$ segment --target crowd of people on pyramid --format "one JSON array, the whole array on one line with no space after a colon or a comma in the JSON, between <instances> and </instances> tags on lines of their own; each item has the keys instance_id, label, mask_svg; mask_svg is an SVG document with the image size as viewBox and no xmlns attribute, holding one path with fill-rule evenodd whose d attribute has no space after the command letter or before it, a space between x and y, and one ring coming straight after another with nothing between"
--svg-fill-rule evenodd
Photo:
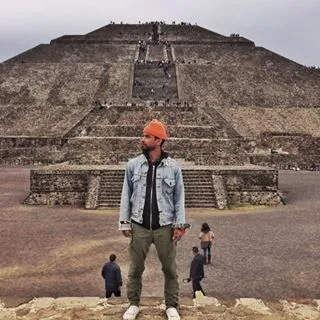
<instances>
[{"instance_id":1,"label":"crowd of people on pyramid","mask_svg":"<svg viewBox=\"0 0 320 320\"><path fill-rule=\"evenodd\" d=\"M139 24L152 25L165 25L168 24L164 21L149 21L145 22L139 21ZM180 22L180 23L173 20L171 24L176 25L186 26L197 25L197 23L193 24L189 22ZM110 24L116 24L116 23L113 19L112 21L111 19ZM125 24L121 20L119 24Z\"/></svg>"}]
</instances>

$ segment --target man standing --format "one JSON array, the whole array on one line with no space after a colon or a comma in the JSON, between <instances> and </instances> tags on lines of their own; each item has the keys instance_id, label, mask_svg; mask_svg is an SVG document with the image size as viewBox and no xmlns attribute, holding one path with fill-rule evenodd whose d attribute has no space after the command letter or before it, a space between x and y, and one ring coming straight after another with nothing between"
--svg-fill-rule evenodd
<instances>
[{"instance_id":1,"label":"man standing","mask_svg":"<svg viewBox=\"0 0 320 320\"><path fill-rule=\"evenodd\" d=\"M141 144L143 154L131 160L127 163L121 198L119 231L120 229L126 237L132 237L129 249L129 253L131 262L128 276L127 293L130 306L123 316L123 320L134 320L139 312L139 307L142 285L141 277L145 267L144 263L151 244L155 245L165 278L164 292L166 307L166 313L169 320L180 320L177 310L179 289L176 259L176 243L184 234L187 226L185 222L184 193L184 187L181 168L176 161L169 157L167 153L162 150L162 145L168 138L164 125L159 120L152 120L144 129Z\"/></svg>"},{"instance_id":2,"label":"man standing","mask_svg":"<svg viewBox=\"0 0 320 320\"><path fill-rule=\"evenodd\" d=\"M102 270L101 274L105 281L106 298L110 298L113 293L116 297L120 297L121 295L120 287L122 286L122 281L121 272L120 268L116 262L116 256L115 254L111 254L109 258L109 262L105 263Z\"/></svg>"},{"instance_id":3,"label":"man standing","mask_svg":"<svg viewBox=\"0 0 320 320\"><path fill-rule=\"evenodd\" d=\"M197 297L196 296L196 291L201 291L204 296L205 294L201 286L201 281L204 277L204 256L199 253L199 249L195 246L196 247L192 247L192 250L194 255L190 268L190 272L188 281L192 280L193 294L193 298Z\"/></svg>"}]
</instances>

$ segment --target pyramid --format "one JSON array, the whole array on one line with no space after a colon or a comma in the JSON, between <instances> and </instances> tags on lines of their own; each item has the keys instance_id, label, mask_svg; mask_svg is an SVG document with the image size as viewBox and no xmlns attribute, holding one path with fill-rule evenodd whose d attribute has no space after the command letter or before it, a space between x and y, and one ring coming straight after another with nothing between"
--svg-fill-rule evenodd
<instances>
[{"instance_id":1,"label":"pyramid","mask_svg":"<svg viewBox=\"0 0 320 320\"><path fill-rule=\"evenodd\" d=\"M201 164L240 164L251 163L274 166L281 168L297 163L303 168L319 162L320 108L320 70L306 67L261 47L256 47L254 42L236 34L225 36L190 23L168 24L159 21L142 24L110 24L86 34L65 36L53 40L48 44L41 44L0 64L0 136L1 146L0 160L3 164L54 163L65 162L85 164L105 164L128 160L121 150L127 148L129 157L137 151L131 141L140 136L142 127L150 118L159 118L167 123L170 135L174 140L168 147L174 155ZM190 153L179 150L179 144L184 146L191 141L192 147ZM89 153L87 158L79 153L84 147ZM104 147L99 148L102 138Z\"/></svg>"},{"instance_id":2,"label":"pyramid","mask_svg":"<svg viewBox=\"0 0 320 320\"><path fill-rule=\"evenodd\" d=\"M0 163L14 165L44 165L61 164L91 166L117 166L140 153L138 146L143 126L150 120L156 118L166 123L170 138L165 147L172 156L205 169L214 166L231 166L235 168L256 165L281 169L296 166L307 169L320 163L320 71L299 64L262 47L256 47L254 42L237 34L225 36L190 23L176 23L168 24L155 21L142 24L110 24L83 35L65 35L53 40L48 44L41 44L0 64ZM268 183L277 181L277 173L272 173ZM224 205L226 201L223 196L220 200L216 197L215 202ZM217 177L217 185L224 185Z\"/></svg>"}]
</instances>

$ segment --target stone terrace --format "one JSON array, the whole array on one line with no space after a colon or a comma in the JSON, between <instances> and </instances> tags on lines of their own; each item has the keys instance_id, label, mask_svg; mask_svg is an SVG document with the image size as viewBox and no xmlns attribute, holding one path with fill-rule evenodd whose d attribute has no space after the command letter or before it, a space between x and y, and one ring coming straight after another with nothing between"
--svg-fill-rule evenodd
<instances>
[{"instance_id":1,"label":"stone terrace","mask_svg":"<svg viewBox=\"0 0 320 320\"><path fill-rule=\"evenodd\" d=\"M153 119L158 119L166 123L169 134L172 137L207 138L239 138L240 136L220 115L218 112L213 113L212 110L201 108L192 107L188 108L181 108L168 105L167 106L151 107L136 106L126 107L116 106L106 109L94 110L68 134L68 138L81 135L81 132L86 131L86 136L113 137L140 137L144 125L149 121Z\"/></svg>"},{"instance_id":2,"label":"stone terrace","mask_svg":"<svg viewBox=\"0 0 320 320\"><path fill-rule=\"evenodd\" d=\"M263 48L247 46L232 46L226 45L200 46L182 46L174 45L175 58L180 62L184 61L188 63L180 63L177 67L179 70L183 99L200 104L207 103L212 106L229 106L290 107L312 107L319 106L320 100L320 71L309 69ZM192 60L196 58L196 64Z\"/></svg>"},{"instance_id":3,"label":"stone terrace","mask_svg":"<svg viewBox=\"0 0 320 320\"><path fill-rule=\"evenodd\" d=\"M148 121L156 118L166 123L171 138L166 144L166 148L171 154L197 163L210 164L227 164L229 160L234 165L238 159L242 163L249 162L242 148L242 137L217 113L208 114L204 108L190 107L176 107L168 105L159 107L133 106L115 106L99 109L94 109L67 134L68 142L63 148L66 153L66 159L75 163L89 164L92 160L94 164L112 163L112 161L124 161L139 152L138 145L143 127ZM84 147L88 152L83 154ZM192 145L195 149L189 149ZM187 145L189 140L189 148Z\"/></svg>"},{"instance_id":4,"label":"stone terrace","mask_svg":"<svg viewBox=\"0 0 320 320\"><path fill-rule=\"evenodd\" d=\"M320 107L308 108L301 108L297 107L287 108L271 108L249 107L221 107L217 106L215 108L228 122L231 125L243 136L248 137L258 137L265 132L270 132L286 134L293 134L297 133L304 134L308 134L316 137L320 135Z\"/></svg>"},{"instance_id":5,"label":"stone terrace","mask_svg":"<svg viewBox=\"0 0 320 320\"><path fill-rule=\"evenodd\" d=\"M70 43L54 43L52 44L42 44L12 58L6 61L6 63L81 63L110 63L125 62L127 63L132 62L135 54L136 45L123 44L116 46L109 44L104 44L102 43L96 44Z\"/></svg>"},{"instance_id":6,"label":"stone terrace","mask_svg":"<svg viewBox=\"0 0 320 320\"><path fill-rule=\"evenodd\" d=\"M140 24L136 25L132 24L128 25L129 24L110 24L86 34L84 38L102 39L106 39L115 41L120 40L136 40L136 41L144 39L148 39L152 31L152 24Z\"/></svg>"},{"instance_id":7,"label":"stone terrace","mask_svg":"<svg viewBox=\"0 0 320 320\"><path fill-rule=\"evenodd\" d=\"M161 37L162 40L171 41L201 41L210 41L225 40L229 38L219 34L206 29L199 26L189 25L161 25L160 28L162 34Z\"/></svg>"},{"instance_id":8,"label":"stone terrace","mask_svg":"<svg viewBox=\"0 0 320 320\"><path fill-rule=\"evenodd\" d=\"M0 105L6 105L11 104L36 105L34 104L59 105L65 106L72 105L92 105L95 100L108 101L111 96L113 102L123 102L127 101L127 97L129 82L130 64L126 63L110 64L76 63L65 64L49 63L44 64L40 63L21 63L19 64L6 64L1 66L0 79Z\"/></svg>"},{"instance_id":9,"label":"stone terrace","mask_svg":"<svg viewBox=\"0 0 320 320\"><path fill-rule=\"evenodd\" d=\"M134 156L140 154L139 145L141 138L131 137L114 137L81 137L79 138L70 138L62 149L65 154L65 159L74 164L114 164L120 161L126 161ZM226 164L235 165L242 165L249 162L249 157L244 151L241 140L229 139L208 139L172 138L166 144L165 149L174 157L183 158L189 161L194 161L198 164L217 165L222 165Z\"/></svg>"},{"instance_id":10,"label":"stone terrace","mask_svg":"<svg viewBox=\"0 0 320 320\"><path fill-rule=\"evenodd\" d=\"M43 105L37 106L11 105L9 106L0 106L0 110L4 112L5 116L0 116L0 137L57 137L61 137L65 134L75 125L90 111L92 107L84 106L71 106L67 107L63 106L52 106L49 108Z\"/></svg>"}]
</instances>

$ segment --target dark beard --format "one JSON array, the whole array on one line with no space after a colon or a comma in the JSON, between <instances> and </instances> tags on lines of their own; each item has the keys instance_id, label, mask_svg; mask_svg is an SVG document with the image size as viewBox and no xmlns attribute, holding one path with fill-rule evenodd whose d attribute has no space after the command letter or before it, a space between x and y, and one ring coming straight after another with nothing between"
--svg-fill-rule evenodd
<instances>
[{"instance_id":1,"label":"dark beard","mask_svg":"<svg viewBox=\"0 0 320 320\"><path fill-rule=\"evenodd\" d=\"M149 152L155 150L156 148L156 146L149 146L149 147L143 144L142 143L140 147L141 149L145 154L145 152Z\"/></svg>"}]
</instances>

